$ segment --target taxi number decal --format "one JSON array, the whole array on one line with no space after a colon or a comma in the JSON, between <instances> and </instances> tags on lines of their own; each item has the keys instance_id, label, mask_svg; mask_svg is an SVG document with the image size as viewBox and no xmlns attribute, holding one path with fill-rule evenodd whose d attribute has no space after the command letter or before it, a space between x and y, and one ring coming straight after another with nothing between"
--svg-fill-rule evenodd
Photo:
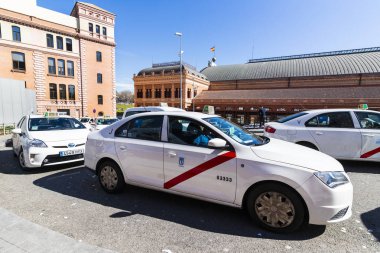
<instances>
[{"instance_id":1,"label":"taxi number decal","mask_svg":"<svg viewBox=\"0 0 380 253\"><path fill-rule=\"evenodd\" d=\"M217 180L225 181L228 182L232 182L232 178L223 176L217 176Z\"/></svg>"},{"instance_id":2,"label":"taxi number decal","mask_svg":"<svg viewBox=\"0 0 380 253\"><path fill-rule=\"evenodd\" d=\"M236 153L231 151L228 152L218 156L187 171L182 174L181 174L165 183L164 182L164 187L165 189L169 189L180 183L185 181L203 172L215 167L236 157Z\"/></svg>"},{"instance_id":3,"label":"taxi number decal","mask_svg":"<svg viewBox=\"0 0 380 253\"><path fill-rule=\"evenodd\" d=\"M372 156L378 153L380 153L380 147L378 148L377 148L368 152L365 153L360 156L360 158L367 158Z\"/></svg>"}]
</instances>

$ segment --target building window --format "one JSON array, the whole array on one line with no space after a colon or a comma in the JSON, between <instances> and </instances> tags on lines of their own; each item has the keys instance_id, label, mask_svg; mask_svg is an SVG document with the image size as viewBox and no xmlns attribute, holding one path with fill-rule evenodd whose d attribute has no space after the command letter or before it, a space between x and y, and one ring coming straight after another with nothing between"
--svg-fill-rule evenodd
<instances>
[{"instance_id":1,"label":"building window","mask_svg":"<svg viewBox=\"0 0 380 253\"><path fill-rule=\"evenodd\" d=\"M192 89L188 88L187 93L187 98L191 98L191 90Z\"/></svg>"},{"instance_id":2,"label":"building window","mask_svg":"<svg viewBox=\"0 0 380 253\"><path fill-rule=\"evenodd\" d=\"M180 94L179 89L180 88L176 88L175 91L175 98L179 98L179 92Z\"/></svg>"},{"instance_id":3,"label":"building window","mask_svg":"<svg viewBox=\"0 0 380 253\"><path fill-rule=\"evenodd\" d=\"M21 42L21 34L20 27L16 26L12 26L12 29L13 41L17 41Z\"/></svg>"},{"instance_id":4,"label":"building window","mask_svg":"<svg viewBox=\"0 0 380 253\"><path fill-rule=\"evenodd\" d=\"M52 48L54 48L54 39L52 34L48 34L46 35L47 43L47 47Z\"/></svg>"},{"instance_id":5,"label":"building window","mask_svg":"<svg viewBox=\"0 0 380 253\"><path fill-rule=\"evenodd\" d=\"M137 98L143 98L143 90L142 89L138 89L137 92Z\"/></svg>"},{"instance_id":6,"label":"building window","mask_svg":"<svg viewBox=\"0 0 380 253\"><path fill-rule=\"evenodd\" d=\"M107 36L107 28L105 27L102 28L103 32L103 36Z\"/></svg>"},{"instance_id":7,"label":"building window","mask_svg":"<svg viewBox=\"0 0 380 253\"><path fill-rule=\"evenodd\" d=\"M55 76L56 72L56 65L55 58L48 58L48 70L49 74L54 74Z\"/></svg>"},{"instance_id":8,"label":"building window","mask_svg":"<svg viewBox=\"0 0 380 253\"><path fill-rule=\"evenodd\" d=\"M96 25L96 33L99 34L100 34L100 26L98 25Z\"/></svg>"},{"instance_id":9,"label":"building window","mask_svg":"<svg viewBox=\"0 0 380 253\"><path fill-rule=\"evenodd\" d=\"M152 93L151 89L146 89L146 96L144 97L148 98L152 98Z\"/></svg>"},{"instance_id":10,"label":"building window","mask_svg":"<svg viewBox=\"0 0 380 253\"><path fill-rule=\"evenodd\" d=\"M64 76L65 74L65 61L61 59L58 59L58 75L60 75Z\"/></svg>"},{"instance_id":11,"label":"building window","mask_svg":"<svg viewBox=\"0 0 380 253\"><path fill-rule=\"evenodd\" d=\"M97 83L102 83L102 75L103 74L99 73L97 75Z\"/></svg>"},{"instance_id":12,"label":"building window","mask_svg":"<svg viewBox=\"0 0 380 253\"><path fill-rule=\"evenodd\" d=\"M155 92L155 98L161 98L161 89L156 89Z\"/></svg>"},{"instance_id":13,"label":"building window","mask_svg":"<svg viewBox=\"0 0 380 253\"><path fill-rule=\"evenodd\" d=\"M25 71L25 55L24 53L16 52L12 52L13 70L18 70Z\"/></svg>"},{"instance_id":14,"label":"building window","mask_svg":"<svg viewBox=\"0 0 380 253\"><path fill-rule=\"evenodd\" d=\"M67 61L67 70L68 76L74 76L74 62L72 61Z\"/></svg>"},{"instance_id":15,"label":"building window","mask_svg":"<svg viewBox=\"0 0 380 253\"><path fill-rule=\"evenodd\" d=\"M164 94L165 98L171 98L171 88L166 88Z\"/></svg>"},{"instance_id":16,"label":"building window","mask_svg":"<svg viewBox=\"0 0 380 253\"><path fill-rule=\"evenodd\" d=\"M98 95L98 104L101 105L103 104L103 96L102 95Z\"/></svg>"},{"instance_id":17,"label":"building window","mask_svg":"<svg viewBox=\"0 0 380 253\"><path fill-rule=\"evenodd\" d=\"M91 32L93 32L93 24L91 23L89 23L89 32L93 33Z\"/></svg>"},{"instance_id":18,"label":"building window","mask_svg":"<svg viewBox=\"0 0 380 253\"><path fill-rule=\"evenodd\" d=\"M68 51L72 51L72 39L66 38L66 50Z\"/></svg>"},{"instance_id":19,"label":"building window","mask_svg":"<svg viewBox=\"0 0 380 253\"><path fill-rule=\"evenodd\" d=\"M58 36L56 37L57 41L57 49L59 49L63 50L63 38L60 36Z\"/></svg>"},{"instance_id":20,"label":"building window","mask_svg":"<svg viewBox=\"0 0 380 253\"><path fill-rule=\"evenodd\" d=\"M49 85L50 95L50 99L57 99L57 85L53 83L50 83Z\"/></svg>"},{"instance_id":21,"label":"building window","mask_svg":"<svg viewBox=\"0 0 380 253\"><path fill-rule=\"evenodd\" d=\"M69 99L70 100L75 100L75 86L73 85L68 85Z\"/></svg>"},{"instance_id":22,"label":"building window","mask_svg":"<svg viewBox=\"0 0 380 253\"><path fill-rule=\"evenodd\" d=\"M61 100L66 100L66 85L64 84L59 84L59 96Z\"/></svg>"},{"instance_id":23,"label":"building window","mask_svg":"<svg viewBox=\"0 0 380 253\"><path fill-rule=\"evenodd\" d=\"M99 51L97 51L96 54L96 58L97 62L102 62L102 53Z\"/></svg>"},{"instance_id":24,"label":"building window","mask_svg":"<svg viewBox=\"0 0 380 253\"><path fill-rule=\"evenodd\" d=\"M1 22L0 25L0 38L2 38L1 26Z\"/></svg>"},{"instance_id":25,"label":"building window","mask_svg":"<svg viewBox=\"0 0 380 253\"><path fill-rule=\"evenodd\" d=\"M194 97L198 96L197 95L197 89L195 89L194 92Z\"/></svg>"}]
</instances>

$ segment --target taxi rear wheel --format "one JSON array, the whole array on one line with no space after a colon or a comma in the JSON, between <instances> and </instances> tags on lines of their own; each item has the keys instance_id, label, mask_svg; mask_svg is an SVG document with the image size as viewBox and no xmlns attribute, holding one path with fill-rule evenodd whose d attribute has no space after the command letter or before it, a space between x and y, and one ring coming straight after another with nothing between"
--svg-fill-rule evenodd
<instances>
[{"instance_id":1,"label":"taxi rear wheel","mask_svg":"<svg viewBox=\"0 0 380 253\"><path fill-rule=\"evenodd\" d=\"M262 227L273 232L281 233L294 231L300 228L306 222L306 212L301 198L291 189L285 185L273 183L266 183L258 186L252 189L247 198L247 208L252 220Z\"/></svg>"},{"instance_id":2,"label":"taxi rear wheel","mask_svg":"<svg viewBox=\"0 0 380 253\"><path fill-rule=\"evenodd\" d=\"M98 174L99 181L102 187L106 192L111 193L117 193L122 191L123 189L125 184L123 175L118 165L114 162L110 161L107 161L102 163L99 167Z\"/></svg>"}]
</instances>

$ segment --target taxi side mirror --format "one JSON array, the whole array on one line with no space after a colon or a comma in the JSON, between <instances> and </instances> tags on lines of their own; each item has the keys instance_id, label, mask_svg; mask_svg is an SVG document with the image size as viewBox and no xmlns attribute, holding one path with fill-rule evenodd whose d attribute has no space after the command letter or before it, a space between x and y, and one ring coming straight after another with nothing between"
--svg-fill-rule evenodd
<instances>
[{"instance_id":1,"label":"taxi side mirror","mask_svg":"<svg viewBox=\"0 0 380 253\"><path fill-rule=\"evenodd\" d=\"M227 146L227 142L224 140L219 138L216 138L209 140L208 145L209 147L218 148L226 148Z\"/></svg>"},{"instance_id":2,"label":"taxi side mirror","mask_svg":"<svg viewBox=\"0 0 380 253\"><path fill-rule=\"evenodd\" d=\"M13 129L12 132L14 134L22 135L20 134L22 134L22 130L19 128L15 128L17 129Z\"/></svg>"}]
</instances>

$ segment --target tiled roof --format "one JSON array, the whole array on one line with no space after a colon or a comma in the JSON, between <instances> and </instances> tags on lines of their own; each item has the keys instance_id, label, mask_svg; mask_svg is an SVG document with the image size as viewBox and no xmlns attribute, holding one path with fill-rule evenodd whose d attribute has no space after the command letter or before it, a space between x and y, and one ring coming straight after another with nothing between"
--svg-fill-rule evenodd
<instances>
[{"instance_id":1,"label":"tiled roof","mask_svg":"<svg viewBox=\"0 0 380 253\"><path fill-rule=\"evenodd\" d=\"M340 99L380 99L380 88L372 86L373 87L350 87L328 88L296 88L278 89L256 90L212 90L204 91L194 98L197 100L215 100L219 99L230 100L242 100L263 99L261 100L270 99Z\"/></svg>"},{"instance_id":2,"label":"tiled roof","mask_svg":"<svg viewBox=\"0 0 380 253\"><path fill-rule=\"evenodd\" d=\"M180 66L179 62L172 62L177 64L167 63L169 64L153 64L153 67L144 69L140 71L139 70L138 76L142 76L144 72L147 75L151 75L152 71L156 74L161 74L162 71L165 71L165 73L170 73L173 69L176 73L178 72L179 74L180 70ZM182 66L186 71L189 71L189 73L203 79L208 80L206 76L203 74L199 72L192 66L186 63L183 63Z\"/></svg>"},{"instance_id":3,"label":"tiled roof","mask_svg":"<svg viewBox=\"0 0 380 253\"><path fill-rule=\"evenodd\" d=\"M323 53L300 55L280 57L251 60L245 64L226 65L206 68L201 71L211 82L216 81L246 80L283 78L294 77L328 76L372 73L380 73L380 47L370 48L352 50L338 51Z\"/></svg>"}]
</instances>

